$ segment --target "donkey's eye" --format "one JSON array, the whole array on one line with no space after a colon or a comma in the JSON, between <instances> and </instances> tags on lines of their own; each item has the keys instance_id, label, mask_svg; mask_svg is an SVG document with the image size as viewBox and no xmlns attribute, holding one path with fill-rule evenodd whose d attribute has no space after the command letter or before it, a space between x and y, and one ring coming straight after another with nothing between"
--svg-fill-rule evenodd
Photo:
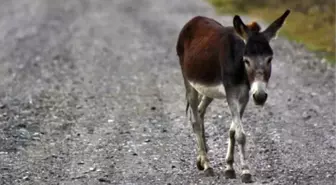
<instances>
[{"instance_id":1,"label":"donkey's eye","mask_svg":"<svg viewBox=\"0 0 336 185\"><path fill-rule=\"evenodd\" d=\"M271 57L270 56L267 60L267 64L270 64L273 58Z\"/></svg>"},{"instance_id":2,"label":"donkey's eye","mask_svg":"<svg viewBox=\"0 0 336 185\"><path fill-rule=\"evenodd\" d=\"M248 66L250 66L250 63L248 59L244 59L244 63Z\"/></svg>"}]
</instances>

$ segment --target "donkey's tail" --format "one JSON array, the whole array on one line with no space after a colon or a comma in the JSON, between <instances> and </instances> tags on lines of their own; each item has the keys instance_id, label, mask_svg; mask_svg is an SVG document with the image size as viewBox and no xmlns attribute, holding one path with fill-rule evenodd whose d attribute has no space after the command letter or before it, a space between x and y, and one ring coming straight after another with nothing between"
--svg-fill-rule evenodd
<instances>
[{"instance_id":1,"label":"donkey's tail","mask_svg":"<svg viewBox=\"0 0 336 185\"><path fill-rule=\"evenodd\" d=\"M188 116L188 112L190 105L189 107L189 102L187 100L186 108L185 112L186 110L186 116Z\"/></svg>"}]
</instances>

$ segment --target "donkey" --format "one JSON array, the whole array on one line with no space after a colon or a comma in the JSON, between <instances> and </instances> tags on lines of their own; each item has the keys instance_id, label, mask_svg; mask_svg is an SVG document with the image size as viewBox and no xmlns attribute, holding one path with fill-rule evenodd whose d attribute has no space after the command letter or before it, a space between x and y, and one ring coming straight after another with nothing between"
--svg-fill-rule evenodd
<instances>
[{"instance_id":1,"label":"donkey","mask_svg":"<svg viewBox=\"0 0 336 185\"><path fill-rule=\"evenodd\" d=\"M179 35L176 47L185 86L187 103L186 114L191 107L193 120L191 120L193 131L195 133L198 147L197 166L198 170L203 170L206 175L213 176L214 172L207 156L207 146L205 137L204 118L207 108L214 99L226 99L229 107L232 119L231 125L229 131L229 142L225 160L227 165L224 172L225 178L237 178L233 167L235 142L237 142L239 150L242 171L241 178L242 182L247 183L252 181L252 177L247 162L245 148L246 138L241 119L248 101L252 97L256 105L263 106L267 99L267 85L271 75L271 68L273 56L273 51L269 43L272 39L276 37L279 30L282 26L291 10L286 10L283 14L271 24L263 31L257 22L246 25L238 15L233 16L233 26L224 26L213 19L202 16L197 16L188 21L183 27Z\"/></svg>"}]
</instances>

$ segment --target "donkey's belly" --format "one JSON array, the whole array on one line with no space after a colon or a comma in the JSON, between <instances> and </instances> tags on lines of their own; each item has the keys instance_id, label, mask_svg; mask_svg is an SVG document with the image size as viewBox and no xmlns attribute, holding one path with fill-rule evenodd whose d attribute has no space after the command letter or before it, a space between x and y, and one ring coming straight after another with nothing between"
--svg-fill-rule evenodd
<instances>
[{"instance_id":1,"label":"donkey's belly","mask_svg":"<svg viewBox=\"0 0 336 185\"><path fill-rule=\"evenodd\" d=\"M191 86L199 93L208 97L217 99L221 99L225 98L225 91L224 86L220 83L217 85L207 85L191 82L190 81Z\"/></svg>"}]
</instances>

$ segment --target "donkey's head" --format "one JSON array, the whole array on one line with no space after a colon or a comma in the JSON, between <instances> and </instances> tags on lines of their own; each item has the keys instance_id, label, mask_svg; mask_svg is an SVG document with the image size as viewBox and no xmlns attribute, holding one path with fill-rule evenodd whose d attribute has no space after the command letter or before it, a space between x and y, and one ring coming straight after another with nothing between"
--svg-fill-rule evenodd
<instances>
[{"instance_id":1,"label":"donkey's head","mask_svg":"<svg viewBox=\"0 0 336 185\"><path fill-rule=\"evenodd\" d=\"M284 14L277 19L264 30L265 31L260 32L261 27L255 22L254 22L246 26L238 15L234 16L233 23L234 27L239 36L243 39L246 45L245 48L243 58L245 69L247 73L248 79L251 86L250 93L253 97L254 101L257 105L262 105L266 102L267 96L267 84L269 79L271 75L271 63L273 56L273 51L269 44L270 40L276 37L279 30L282 26L285 20L289 14L291 10L287 10Z\"/></svg>"}]
</instances>

